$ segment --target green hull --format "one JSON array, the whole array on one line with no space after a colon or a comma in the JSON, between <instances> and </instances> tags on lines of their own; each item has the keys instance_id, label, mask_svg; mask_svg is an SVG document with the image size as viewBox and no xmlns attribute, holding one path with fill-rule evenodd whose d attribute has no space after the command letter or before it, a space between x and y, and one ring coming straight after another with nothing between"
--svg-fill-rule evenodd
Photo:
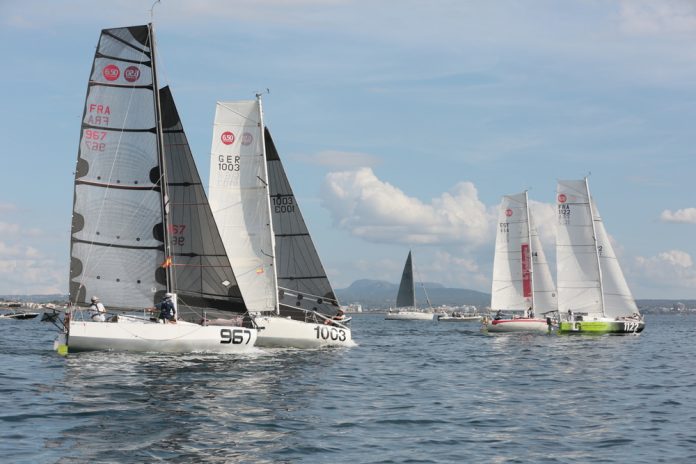
<instances>
[{"instance_id":1,"label":"green hull","mask_svg":"<svg viewBox=\"0 0 696 464\"><path fill-rule=\"evenodd\" d=\"M645 327L645 321L586 321L566 322L562 321L559 325L558 332L562 334L630 334L642 332Z\"/></svg>"}]
</instances>

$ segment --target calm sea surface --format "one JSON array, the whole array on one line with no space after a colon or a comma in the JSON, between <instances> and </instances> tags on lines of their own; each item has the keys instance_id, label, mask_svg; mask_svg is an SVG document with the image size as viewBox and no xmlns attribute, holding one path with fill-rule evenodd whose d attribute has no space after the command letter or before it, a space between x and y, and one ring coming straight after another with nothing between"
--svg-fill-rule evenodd
<instances>
[{"instance_id":1,"label":"calm sea surface","mask_svg":"<svg viewBox=\"0 0 696 464\"><path fill-rule=\"evenodd\" d=\"M83 353L60 357L51 350L56 329L38 321L0 320L0 461L9 463L194 462L430 463L436 462L602 462L613 463L696 462L696 317L647 316L647 328L641 336L600 336L482 335L477 324L449 324L430 322L384 321L382 315L359 315L353 318L354 337L360 346L348 349L260 351L248 356Z\"/></svg>"}]
</instances>

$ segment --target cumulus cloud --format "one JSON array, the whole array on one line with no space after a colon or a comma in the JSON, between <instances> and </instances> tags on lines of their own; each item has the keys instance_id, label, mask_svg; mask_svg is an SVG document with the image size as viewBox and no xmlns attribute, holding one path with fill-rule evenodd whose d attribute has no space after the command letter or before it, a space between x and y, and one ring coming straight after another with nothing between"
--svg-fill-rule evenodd
<instances>
[{"instance_id":1,"label":"cumulus cloud","mask_svg":"<svg viewBox=\"0 0 696 464\"><path fill-rule=\"evenodd\" d=\"M0 242L0 294L42 294L63 293L66 286L66 270L61 268L54 259L46 255L38 249L32 246L15 243Z\"/></svg>"},{"instance_id":2,"label":"cumulus cloud","mask_svg":"<svg viewBox=\"0 0 696 464\"><path fill-rule=\"evenodd\" d=\"M304 162L315 165L320 165L327 166L334 169L348 169L364 167L371 167L377 165L380 160L375 156L363 153L328 150L312 155L306 155L298 156L298 160Z\"/></svg>"},{"instance_id":3,"label":"cumulus cloud","mask_svg":"<svg viewBox=\"0 0 696 464\"><path fill-rule=\"evenodd\" d=\"M670 250L658 254L652 257L636 257L636 265L643 278L649 280L654 284L662 285L667 288L674 287L689 289L696 287L696 268L694 268L693 260L689 253L679 250Z\"/></svg>"},{"instance_id":4,"label":"cumulus cloud","mask_svg":"<svg viewBox=\"0 0 696 464\"><path fill-rule=\"evenodd\" d=\"M334 224L356 236L375 243L398 243L411 245L462 244L478 246L490 240L494 221L491 213L479 199L475 186L469 182L460 182L451 189L428 202L409 196L398 188L379 179L370 168L363 168L353 171L334 172L327 174L322 189L322 203L331 213Z\"/></svg>"},{"instance_id":5,"label":"cumulus cloud","mask_svg":"<svg viewBox=\"0 0 696 464\"><path fill-rule=\"evenodd\" d=\"M696 208L686 208L674 211L668 210L663 211L660 216L660 220L664 222L685 223L696 224Z\"/></svg>"}]
</instances>

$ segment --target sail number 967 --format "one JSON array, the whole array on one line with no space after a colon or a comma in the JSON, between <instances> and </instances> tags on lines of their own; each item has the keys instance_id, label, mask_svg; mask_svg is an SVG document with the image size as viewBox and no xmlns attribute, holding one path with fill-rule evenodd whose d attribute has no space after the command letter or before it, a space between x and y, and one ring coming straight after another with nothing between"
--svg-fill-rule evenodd
<instances>
[{"instance_id":1,"label":"sail number 967","mask_svg":"<svg viewBox=\"0 0 696 464\"><path fill-rule=\"evenodd\" d=\"M251 331L246 329L225 329L220 330L221 341L219 342L222 344L249 344L252 337Z\"/></svg>"},{"instance_id":2,"label":"sail number 967","mask_svg":"<svg viewBox=\"0 0 696 464\"><path fill-rule=\"evenodd\" d=\"M337 341L346 341L347 336L345 329L339 329L335 327L331 327L325 326L323 327L315 326L316 338L319 339Z\"/></svg>"}]
</instances>

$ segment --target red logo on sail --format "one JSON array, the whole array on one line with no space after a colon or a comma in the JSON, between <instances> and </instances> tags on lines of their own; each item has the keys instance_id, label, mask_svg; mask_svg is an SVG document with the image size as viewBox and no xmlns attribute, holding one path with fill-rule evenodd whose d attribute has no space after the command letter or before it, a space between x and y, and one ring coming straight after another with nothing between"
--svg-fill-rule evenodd
<instances>
[{"instance_id":1,"label":"red logo on sail","mask_svg":"<svg viewBox=\"0 0 696 464\"><path fill-rule=\"evenodd\" d=\"M138 67L134 66L130 66L124 70L124 76L125 80L132 83L138 80L140 76L140 70Z\"/></svg>"},{"instance_id":2,"label":"red logo on sail","mask_svg":"<svg viewBox=\"0 0 696 464\"><path fill-rule=\"evenodd\" d=\"M113 81L119 78L120 74L120 70L117 66L113 64L110 64L103 68L102 73L105 79L109 81Z\"/></svg>"},{"instance_id":3,"label":"red logo on sail","mask_svg":"<svg viewBox=\"0 0 696 464\"><path fill-rule=\"evenodd\" d=\"M244 133L243 133L241 141L242 145L248 146L249 145L253 142L253 137L251 133L246 132Z\"/></svg>"},{"instance_id":4,"label":"red logo on sail","mask_svg":"<svg viewBox=\"0 0 696 464\"><path fill-rule=\"evenodd\" d=\"M513 213L512 209L508 208L507 210L506 208L505 214L507 217L511 217L513 214Z\"/></svg>"},{"instance_id":5,"label":"red logo on sail","mask_svg":"<svg viewBox=\"0 0 696 464\"><path fill-rule=\"evenodd\" d=\"M568 200L567 199L566 195L561 193L561 194L558 195L558 202L560 203L564 203Z\"/></svg>"},{"instance_id":6,"label":"red logo on sail","mask_svg":"<svg viewBox=\"0 0 696 464\"><path fill-rule=\"evenodd\" d=\"M234 143L235 139L235 137L233 133L229 131L225 131L221 136L221 139L222 143L226 145L230 145Z\"/></svg>"}]
</instances>

